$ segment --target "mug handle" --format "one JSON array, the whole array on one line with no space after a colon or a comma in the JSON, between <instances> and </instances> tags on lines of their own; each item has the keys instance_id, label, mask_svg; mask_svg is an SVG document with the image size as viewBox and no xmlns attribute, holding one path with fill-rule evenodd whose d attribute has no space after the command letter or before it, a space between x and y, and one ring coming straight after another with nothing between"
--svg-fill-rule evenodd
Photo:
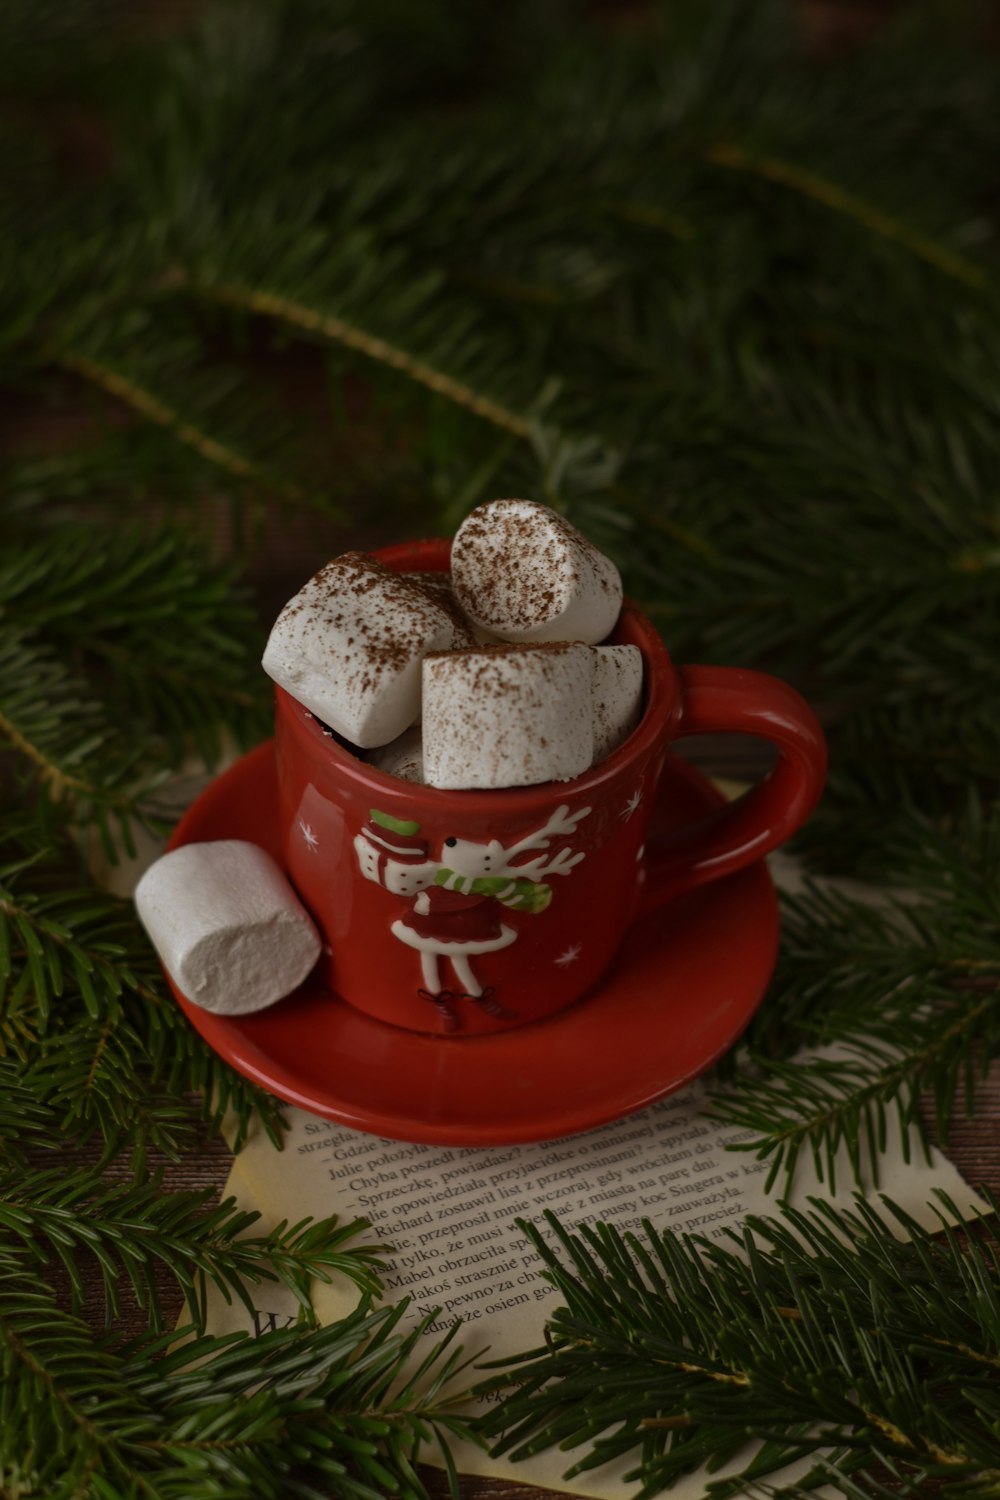
<instances>
[{"instance_id":1,"label":"mug handle","mask_svg":"<svg viewBox=\"0 0 1000 1500\"><path fill-rule=\"evenodd\" d=\"M777 678L755 671L713 666L688 666L679 670L681 711L673 738L720 732L751 734L775 743L780 756L768 775L734 802L658 841L647 850L644 885L637 915L643 915L675 895L750 865L779 846L803 825L819 801L826 777L827 755L824 733L812 709L796 691Z\"/></svg>"}]
</instances>

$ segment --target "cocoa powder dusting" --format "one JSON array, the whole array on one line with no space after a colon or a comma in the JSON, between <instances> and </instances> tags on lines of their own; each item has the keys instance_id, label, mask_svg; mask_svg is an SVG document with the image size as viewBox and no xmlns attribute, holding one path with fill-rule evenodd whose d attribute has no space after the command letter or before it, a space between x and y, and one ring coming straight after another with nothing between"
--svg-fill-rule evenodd
<instances>
[{"instance_id":1,"label":"cocoa powder dusting","mask_svg":"<svg viewBox=\"0 0 1000 1500\"><path fill-rule=\"evenodd\" d=\"M330 631L331 670L337 669L350 692L366 695L376 692L386 676L397 674L422 652L430 638L441 639L443 633L464 641L472 639L456 605L450 606L442 590L429 588L424 581L393 571L367 553L356 551L344 553L321 568L306 587L301 600L291 602L282 613L291 621L306 612L298 627L303 637L312 633L320 622ZM373 607L366 602L374 592L379 596Z\"/></svg>"},{"instance_id":2,"label":"cocoa powder dusting","mask_svg":"<svg viewBox=\"0 0 1000 1500\"><path fill-rule=\"evenodd\" d=\"M432 785L494 787L531 784L578 775L588 766L591 747L589 665L580 659L580 647L568 642L491 645L457 651L429 653L425 659L423 721L425 769Z\"/></svg>"},{"instance_id":3,"label":"cocoa powder dusting","mask_svg":"<svg viewBox=\"0 0 1000 1500\"><path fill-rule=\"evenodd\" d=\"M546 507L522 500L498 500L477 509L464 522L452 552L456 595L466 612L484 624L525 631L558 615L566 607L573 582L572 552L578 533Z\"/></svg>"}]
</instances>

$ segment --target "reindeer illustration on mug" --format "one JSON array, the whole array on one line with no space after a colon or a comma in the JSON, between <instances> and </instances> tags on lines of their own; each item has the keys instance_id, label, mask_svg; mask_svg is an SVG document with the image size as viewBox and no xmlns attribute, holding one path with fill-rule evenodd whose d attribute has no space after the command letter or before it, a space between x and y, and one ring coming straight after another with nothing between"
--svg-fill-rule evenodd
<instances>
[{"instance_id":1,"label":"reindeer illustration on mug","mask_svg":"<svg viewBox=\"0 0 1000 1500\"><path fill-rule=\"evenodd\" d=\"M567 846L549 854L553 840L571 837L592 808L588 806L571 813L568 804L561 804L542 826L509 846L494 838L485 842L445 836L435 857L418 824L372 809L369 821L353 841L362 875L393 894L410 899L407 911L390 925L391 934L419 954L423 986L417 993L436 1006L447 1031L460 1027L459 1003L471 1002L493 1017L507 1015L492 987L483 987L475 976L471 959L504 948L517 941L518 931L501 919L504 910L537 914L545 911L552 899L551 877L568 875L586 855ZM442 981L442 960L448 961L458 988L447 988Z\"/></svg>"}]
</instances>

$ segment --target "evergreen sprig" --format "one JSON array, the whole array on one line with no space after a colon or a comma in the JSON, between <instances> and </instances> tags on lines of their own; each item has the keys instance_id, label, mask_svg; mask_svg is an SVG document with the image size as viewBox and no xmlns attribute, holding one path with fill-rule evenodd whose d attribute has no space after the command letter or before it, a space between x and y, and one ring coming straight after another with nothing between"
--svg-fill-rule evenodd
<instances>
[{"instance_id":1,"label":"evergreen sprig","mask_svg":"<svg viewBox=\"0 0 1000 1500\"><path fill-rule=\"evenodd\" d=\"M1000 1485L1000 1441L996 1424L1000 1311L1000 1240L993 1217L975 1224L967 1246L952 1226L955 1209L944 1197L938 1210L943 1236L929 1233L886 1198L878 1209L862 1199L847 1213L818 1201L806 1212L784 1207L780 1218L750 1217L741 1233L682 1237L646 1224L642 1235L621 1234L609 1225L583 1226L572 1235L547 1213L548 1234L522 1223L563 1303L548 1319L545 1345L510 1362L481 1388L501 1396L486 1422L497 1452L518 1459L553 1446L586 1449L566 1472L567 1480L627 1455L638 1500L658 1494L682 1475L707 1465L707 1492L719 1498L758 1485L767 1493L803 1495L824 1481L848 1495L883 1495L882 1478L895 1476L894 1492L910 1493L933 1479L942 1494L982 1500ZM785 1486L779 1471L803 1459L810 1478ZM713 1477L723 1465L735 1465L726 1477Z\"/></svg>"},{"instance_id":2,"label":"evergreen sprig","mask_svg":"<svg viewBox=\"0 0 1000 1500\"><path fill-rule=\"evenodd\" d=\"M219 758L219 734L223 727L239 744L250 744L265 731L266 692L257 690L251 667L259 650L259 628L232 568L205 561L205 538L165 526L154 530L132 523L114 529L95 542L92 527L64 522L58 528L8 545L0 562L0 617L10 616L21 630L33 632L65 661L84 669L99 689L106 712L125 725L136 743L153 734L165 738L167 763L177 764L193 749L211 764Z\"/></svg>"},{"instance_id":3,"label":"evergreen sprig","mask_svg":"<svg viewBox=\"0 0 1000 1500\"><path fill-rule=\"evenodd\" d=\"M163 1335L117 1347L95 1339L86 1324L59 1307L37 1282L0 1260L0 1417L0 1473L9 1489L64 1500L86 1493L113 1500L140 1494L158 1500L313 1497L324 1492L354 1500L378 1500L387 1493L423 1500L427 1492L412 1462L418 1445L471 1434L455 1384L464 1367L452 1330L421 1359L418 1374L412 1374L412 1357L425 1322L404 1336L397 1329L407 1305L373 1311L366 1304L329 1328L308 1332L291 1329L224 1337Z\"/></svg>"},{"instance_id":4,"label":"evergreen sprig","mask_svg":"<svg viewBox=\"0 0 1000 1500\"><path fill-rule=\"evenodd\" d=\"M0 1046L21 1061L20 1081L62 1136L80 1143L98 1137L105 1160L128 1148L139 1172L151 1148L174 1157L193 1144L201 1127L217 1130L230 1111L240 1142L254 1114L277 1143L283 1126L279 1105L230 1069L185 1022L166 987L161 970L129 904L94 889L66 888L75 879L66 849L57 847L7 866L0 889Z\"/></svg>"},{"instance_id":5,"label":"evergreen sprig","mask_svg":"<svg viewBox=\"0 0 1000 1500\"><path fill-rule=\"evenodd\" d=\"M169 826L166 814L155 800L155 783L163 781L165 772L147 773L150 786L138 786L141 751L110 724L99 703L90 695L89 685L31 631L0 627L0 740L19 758L21 786L32 787L57 804L70 805L82 824L96 824L108 851L113 853L116 834L133 851L132 820L162 833Z\"/></svg>"},{"instance_id":6,"label":"evergreen sprig","mask_svg":"<svg viewBox=\"0 0 1000 1500\"><path fill-rule=\"evenodd\" d=\"M264 1236L248 1234L260 1214L237 1209L232 1197L212 1207L211 1192L169 1192L164 1187L161 1174L152 1174L141 1183L107 1183L101 1171L78 1168L68 1180L63 1168L13 1169L0 1174L0 1226L26 1263L58 1260L70 1283L75 1310L83 1296L82 1266L96 1262L101 1277L107 1324L118 1322L122 1313L120 1283L124 1277L138 1307L155 1332L162 1328L161 1298L155 1270L161 1265L171 1276L171 1286L181 1289L193 1321L204 1330L208 1286L216 1288L228 1303L237 1297L253 1317L252 1287L277 1280L293 1291L307 1319L312 1315L311 1282L329 1282L337 1272L352 1280L368 1297L379 1293L378 1264L384 1249L367 1245L346 1246L369 1226L362 1220L339 1224L335 1217L318 1222L283 1223Z\"/></svg>"},{"instance_id":7,"label":"evergreen sprig","mask_svg":"<svg viewBox=\"0 0 1000 1500\"><path fill-rule=\"evenodd\" d=\"M27 1166L29 1147L40 1151L56 1149L59 1143L56 1134L56 1118L52 1109L38 1098L37 1090L26 1083L14 1058L0 1058L0 1156L4 1166Z\"/></svg>"},{"instance_id":8,"label":"evergreen sprig","mask_svg":"<svg viewBox=\"0 0 1000 1500\"><path fill-rule=\"evenodd\" d=\"M890 851L903 893L871 901L830 886L809 886L802 895L785 897L783 947L773 992L748 1032L748 1048L729 1064L730 1088L713 1096L715 1115L746 1132L739 1147L771 1162L767 1185L791 1182L801 1152L810 1155L820 1178L835 1186L838 1154L844 1150L849 1174L876 1182L890 1116L897 1118L907 1160L913 1131L926 1144L925 1115L931 1113L939 1140L945 1140L957 1103L971 1116L980 1084L1000 1046L1000 815L973 802L945 831L914 813L910 827ZM820 1049L808 1062L794 1056L804 1046Z\"/></svg>"}]
</instances>

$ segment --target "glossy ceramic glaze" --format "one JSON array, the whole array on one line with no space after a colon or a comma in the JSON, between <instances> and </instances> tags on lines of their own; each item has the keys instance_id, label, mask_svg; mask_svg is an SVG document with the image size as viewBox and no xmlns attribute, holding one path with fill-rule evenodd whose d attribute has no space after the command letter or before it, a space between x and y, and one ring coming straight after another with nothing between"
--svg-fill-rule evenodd
<instances>
[{"instance_id":1,"label":"glossy ceramic glaze","mask_svg":"<svg viewBox=\"0 0 1000 1500\"><path fill-rule=\"evenodd\" d=\"M641 1109L694 1079L737 1039L764 995L776 959L779 931L777 900L765 865L758 862L737 874L694 890L630 927L606 975L588 997L533 1025L472 1038L439 1038L382 1023L338 999L315 974L297 992L268 1010L245 1017L219 1017L186 1001L175 989L178 1002L210 1046L250 1079L288 1102L345 1125L399 1140L478 1146L545 1140L575 1134ZM171 845L237 837L257 843L280 860L283 852L274 746L260 746L212 784L191 808L174 834ZM654 801L648 833L652 858L700 818L721 811L722 799L695 771L669 756Z\"/></svg>"},{"instance_id":2,"label":"glossy ceramic glaze","mask_svg":"<svg viewBox=\"0 0 1000 1500\"><path fill-rule=\"evenodd\" d=\"M325 937L323 976L329 987L359 1009L385 1022L441 1036L470 1038L532 1023L584 996L601 980L635 916L700 884L744 867L786 839L806 818L820 795L825 769L823 737L808 705L784 684L760 674L717 668L676 669L652 624L627 600L612 641L638 646L645 662L645 705L642 721L626 743L593 770L568 782L504 790L444 791L391 778L350 753L285 691L276 689L276 730L282 863ZM657 789L668 747L679 736L725 730L764 734L782 752L771 776L733 808L722 808L655 852L645 852L652 807L672 792ZM386 549L378 557L400 571L446 570L450 544L435 540Z\"/></svg>"}]
</instances>

